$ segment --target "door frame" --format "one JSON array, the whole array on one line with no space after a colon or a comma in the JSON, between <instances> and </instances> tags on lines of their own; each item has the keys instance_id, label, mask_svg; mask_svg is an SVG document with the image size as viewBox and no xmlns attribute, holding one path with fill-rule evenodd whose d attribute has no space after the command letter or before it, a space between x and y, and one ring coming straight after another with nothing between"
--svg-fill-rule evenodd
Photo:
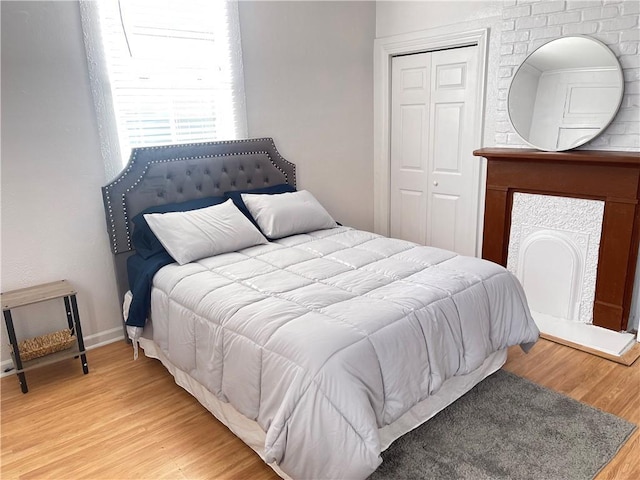
<instances>
[{"instance_id":1,"label":"door frame","mask_svg":"<svg viewBox=\"0 0 640 480\"><path fill-rule=\"evenodd\" d=\"M388 236L390 231L390 180L391 170L390 166L391 104L391 61L394 56L404 55L465 46L477 46L477 83L476 100L477 110L472 126L475 148L481 148L483 144L485 98L487 80L486 76L487 68L489 28L483 28L462 32L434 35L428 31L422 31L390 36L374 40L374 163L373 167L374 179L374 232ZM481 238L478 226L482 225L480 206L481 162L477 159L477 163L474 169L474 174L477 178L475 196L478 207L476 231L477 239ZM480 242L476 241L476 257L480 252Z\"/></svg>"}]
</instances>

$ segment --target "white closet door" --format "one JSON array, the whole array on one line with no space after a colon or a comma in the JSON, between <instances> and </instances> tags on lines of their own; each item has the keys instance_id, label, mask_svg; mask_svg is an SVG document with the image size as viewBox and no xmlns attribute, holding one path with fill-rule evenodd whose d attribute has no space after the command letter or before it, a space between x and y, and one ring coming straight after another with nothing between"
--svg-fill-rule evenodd
<instances>
[{"instance_id":1,"label":"white closet door","mask_svg":"<svg viewBox=\"0 0 640 480\"><path fill-rule=\"evenodd\" d=\"M391 101L391 154L390 233L392 237L400 238L422 244L426 244L427 214L428 153L429 118L431 63L431 56L427 53L396 57L392 58Z\"/></svg>"},{"instance_id":2,"label":"white closet door","mask_svg":"<svg viewBox=\"0 0 640 480\"><path fill-rule=\"evenodd\" d=\"M476 46L396 57L392 59L390 219L391 236L455 251L462 254L475 255L478 207L479 161L473 156L474 126L477 87L476 70Z\"/></svg>"}]
</instances>

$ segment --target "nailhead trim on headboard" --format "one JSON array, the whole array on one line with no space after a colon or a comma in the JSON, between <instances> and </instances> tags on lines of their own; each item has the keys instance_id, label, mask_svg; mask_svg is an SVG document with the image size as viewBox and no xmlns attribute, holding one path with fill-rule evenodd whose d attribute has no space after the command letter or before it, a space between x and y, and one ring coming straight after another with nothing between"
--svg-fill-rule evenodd
<instances>
[{"instance_id":1,"label":"nailhead trim on headboard","mask_svg":"<svg viewBox=\"0 0 640 480\"><path fill-rule=\"evenodd\" d=\"M284 176L286 183L296 185L295 165L282 157L276 148L272 138L253 139L196 143L147 147L137 148L133 150L128 164L116 179L102 189L105 207L111 247L114 254L130 251L132 248L127 207L127 195L135 190L147 173L151 165L165 163L193 160L208 160L219 158L248 155L264 155L277 172ZM119 196L119 204L117 208L112 200ZM183 154L191 150L199 153L193 155ZM155 159L153 153L158 152L161 158ZM230 151L224 151L224 145L229 145ZM265 172L265 182L269 179L268 172ZM120 227L124 232L124 236L118 233ZM170 156L172 151L176 151L176 157ZM242 164L238 171L244 171ZM235 185L235 179L232 179L231 185ZM246 149L239 147L246 145Z\"/></svg>"}]
</instances>

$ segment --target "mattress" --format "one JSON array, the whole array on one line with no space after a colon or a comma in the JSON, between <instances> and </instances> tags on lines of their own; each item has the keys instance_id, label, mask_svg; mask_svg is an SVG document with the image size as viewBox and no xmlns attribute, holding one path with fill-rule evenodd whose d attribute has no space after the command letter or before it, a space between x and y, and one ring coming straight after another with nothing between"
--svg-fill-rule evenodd
<instances>
[{"instance_id":1,"label":"mattress","mask_svg":"<svg viewBox=\"0 0 640 480\"><path fill-rule=\"evenodd\" d=\"M148 354L161 358L183 386L191 382L259 428L265 438L259 437L257 451L284 476L295 478L365 478L380 465L380 452L395 438L430 416L433 407L422 412L418 407L437 397L444 384L455 385L457 379L468 378L468 388L504 363L504 350L510 345L530 346L539 337L519 282L504 268L482 260L342 227L295 236L180 266L173 264L162 268L154 277L151 301L153 337Z\"/></svg>"}]
</instances>

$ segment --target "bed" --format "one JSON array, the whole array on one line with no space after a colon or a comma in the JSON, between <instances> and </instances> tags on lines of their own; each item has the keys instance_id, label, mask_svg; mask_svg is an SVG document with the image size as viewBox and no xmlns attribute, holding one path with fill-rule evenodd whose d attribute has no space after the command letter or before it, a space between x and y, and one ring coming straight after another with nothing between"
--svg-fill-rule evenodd
<instances>
[{"instance_id":1,"label":"bed","mask_svg":"<svg viewBox=\"0 0 640 480\"><path fill-rule=\"evenodd\" d=\"M331 221L299 226L316 215L284 216L277 205L316 205L305 190L296 190L295 166L280 156L271 138L134 149L127 168L103 190L107 227L114 257L117 284L128 324L142 334L134 337L148 356L159 359L175 379L284 478L367 478L381 462L380 455L394 440L425 422L504 364L508 346L530 348L539 336L519 283L507 270L493 263L349 228ZM242 243L216 254L193 259L172 251L190 241L166 242L167 249L151 273L141 274L144 248L135 240L140 218L163 221L169 218L163 208L172 205L198 205L215 196L221 203L176 214L191 219L205 211L219 216L223 210L235 216L242 204L224 200L241 193L255 228L265 239L249 241L254 231L242 230ZM137 300L143 318L137 325L130 302ZM145 289L135 282L146 277ZM175 234L175 227L157 233Z\"/></svg>"}]
</instances>

